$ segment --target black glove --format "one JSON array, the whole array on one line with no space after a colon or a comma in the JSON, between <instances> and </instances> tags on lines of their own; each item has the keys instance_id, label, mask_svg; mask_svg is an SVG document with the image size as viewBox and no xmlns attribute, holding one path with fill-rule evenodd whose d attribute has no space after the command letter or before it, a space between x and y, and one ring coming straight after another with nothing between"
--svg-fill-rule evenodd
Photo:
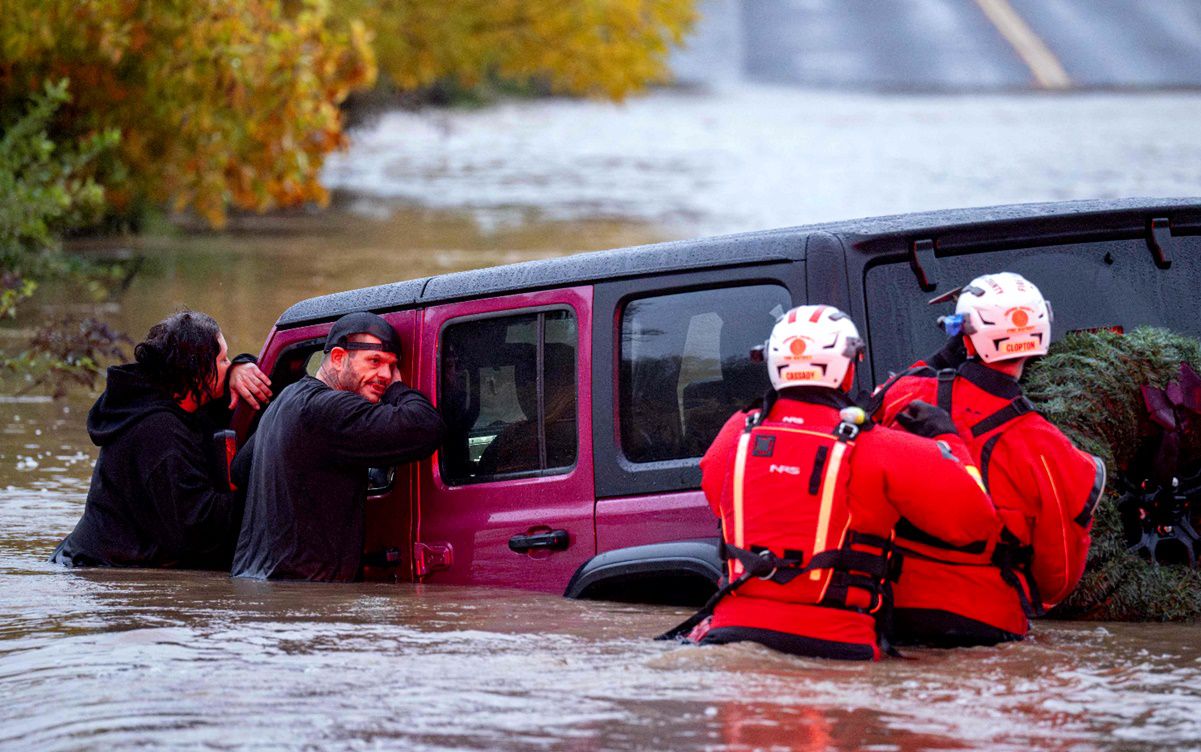
<instances>
[{"instance_id":1,"label":"black glove","mask_svg":"<svg viewBox=\"0 0 1201 752\"><path fill-rule=\"evenodd\" d=\"M905 430L910 433L928 438L934 438L941 435L958 432L949 414L938 406L919 400L915 400L907 405L896 417L896 422Z\"/></svg>"}]
</instances>

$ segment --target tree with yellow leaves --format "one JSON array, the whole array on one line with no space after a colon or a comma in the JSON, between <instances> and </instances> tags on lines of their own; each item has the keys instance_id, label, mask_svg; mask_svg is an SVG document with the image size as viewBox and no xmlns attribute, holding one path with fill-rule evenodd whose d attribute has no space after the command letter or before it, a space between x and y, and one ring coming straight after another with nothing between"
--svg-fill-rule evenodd
<instances>
[{"instance_id":1,"label":"tree with yellow leaves","mask_svg":"<svg viewBox=\"0 0 1201 752\"><path fill-rule=\"evenodd\" d=\"M669 46L680 41L694 19L693 0L340 0L38 0L3 0L0 30L0 111L14 108L51 81L69 79L72 100L56 117L54 135L66 143L116 128L122 135L118 153L128 177L105 185L109 202L118 212L133 213L144 203L194 210L215 226L222 225L229 207L259 211L328 199L318 175L325 155L346 143L340 106L351 92L374 84L377 55L393 84L408 91L448 82L468 87L484 81L535 82L554 92L619 99L665 77Z\"/></svg>"},{"instance_id":2,"label":"tree with yellow leaves","mask_svg":"<svg viewBox=\"0 0 1201 752\"><path fill-rule=\"evenodd\" d=\"M679 45L696 18L693 0L449 0L441 3L422 0L348 0L350 9L373 29L380 68L401 90L414 90L449 81L469 88L484 81L537 82L556 93L619 99L667 79L667 57L672 45Z\"/></svg>"},{"instance_id":3,"label":"tree with yellow leaves","mask_svg":"<svg viewBox=\"0 0 1201 752\"><path fill-rule=\"evenodd\" d=\"M223 224L228 206L259 210L311 201L323 204L328 197L317 179L324 155L345 143L339 105L353 89L371 85L375 76L374 58L362 22L335 20L326 0L53 0L7 0L0 35L0 108L15 106L50 80L69 79L73 101L56 117L55 135L68 141L113 128L121 132L119 156L127 167L128 180L106 186L109 202L122 211L142 201L195 210L215 226Z\"/></svg>"}]
</instances>

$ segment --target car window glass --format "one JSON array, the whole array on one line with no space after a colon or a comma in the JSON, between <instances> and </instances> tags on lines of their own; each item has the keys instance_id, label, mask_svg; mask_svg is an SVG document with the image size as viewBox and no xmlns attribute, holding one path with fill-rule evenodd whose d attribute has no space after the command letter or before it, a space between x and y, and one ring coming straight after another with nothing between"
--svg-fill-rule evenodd
<instances>
[{"instance_id":1,"label":"car window glass","mask_svg":"<svg viewBox=\"0 0 1201 752\"><path fill-rule=\"evenodd\" d=\"M439 405L449 432L441 454L443 477L450 483L474 482L504 477L562 472L575 464L577 448L576 411L576 320L569 310L554 310L527 314L474 320L448 325L442 333L440 370Z\"/></svg>"},{"instance_id":2,"label":"car window glass","mask_svg":"<svg viewBox=\"0 0 1201 752\"><path fill-rule=\"evenodd\" d=\"M937 350L947 339L936 323L937 317L954 312L953 303L930 305L925 301L944 291L966 284L981 274L1004 271L1017 272L1033 282L1051 303L1054 315L1052 329L1053 341L1073 330L1119 327L1127 331L1142 325L1162 326L1193 336L1201 335L1201 307L1195 292L1201 285L1201 237L1174 237L1172 266L1166 270L1157 268L1144 240L1121 240L962 254L938 259L940 282L937 292L922 293L908 262L877 265L866 272L865 289L868 308L869 344L876 383Z\"/></svg>"},{"instance_id":3,"label":"car window glass","mask_svg":"<svg viewBox=\"0 0 1201 752\"><path fill-rule=\"evenodd\" d=\"M634 463L691 458L702 455L731 414L765 393L769 384L763 365L749 361L749 350L765 341L777 317L792 306L788 289L777 285L749 285L648 297L630 301L623 310L621 324L619 387L619 417L622 452Z\"/></svg>"}]
</instances>

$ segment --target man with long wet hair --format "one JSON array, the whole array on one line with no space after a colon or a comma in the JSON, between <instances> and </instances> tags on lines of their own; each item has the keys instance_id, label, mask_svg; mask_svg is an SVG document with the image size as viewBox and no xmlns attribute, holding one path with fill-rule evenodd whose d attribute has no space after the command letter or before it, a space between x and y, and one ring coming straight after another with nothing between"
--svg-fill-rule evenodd
<instances>
[{"instance_id":1,"label":"man with long wet hair","mask_svg":"<svg viewBox=\"0 0 1201 752\"><path fill-rule=\"evenodd\" d=\"M204 313L182 310L154 325L134 350L135 363L108 368L107 387L89 412L87 426L90 437L100 448L82 518L54 552L50 560L70 566L126 566L222 569L228 566L242 513L212 446L213 431L224 426L228 410L243 401L256 409L271 396L268 380L248 354L229 360L226 342L215 320ZM218 399L228 392L232 395L228 404Z\"/></svg>"}]
</instances>

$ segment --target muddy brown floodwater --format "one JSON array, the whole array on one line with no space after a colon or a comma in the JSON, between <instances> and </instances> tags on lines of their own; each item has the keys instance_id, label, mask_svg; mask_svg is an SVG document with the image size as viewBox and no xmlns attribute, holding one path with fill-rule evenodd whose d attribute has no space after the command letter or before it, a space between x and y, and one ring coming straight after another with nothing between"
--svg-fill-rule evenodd
<instances>
[{"instance_id":1,"label":"muddy brown floodwater","mask_svg":"<svg viewBox=\"0 0 1201 752\"><path fill-rule=\"evenodd\" d=\"M62 403L29 396L0 398L0 748L7 750L91 750L95 748L322 750L326 748L432 750L1109 750L1201 749L1201 626L1043 622L1025 644L947 652L916 650L873 666L802 660L749 645L691 648L649 639L686 615L682 609L574 601L524 592L378 584L324 585L237 583L216 572L64 571L45 559L80 516L96 451L83 430L91 395L79 394ZM1187 136L1201 104L1196 95L876 99L759 88L716 100L664 93L618 108L554 101L427 117L399 113L358 134L351 154L331 160L327 181L372 195L333 213L241 222L238 232L136 240L149 261L122 302L103 311L135 338L180 304L215 314L233 351L256 351L279 313L302 297L410 277L675 237L897 211L1044 199L1191 193L1197 184L1197 138ZM45 314L91 308L60 298ZM648 223L589 218L636 216ZM12 339L27 322L0 331Z\"/></svg>"}]
</instances>

